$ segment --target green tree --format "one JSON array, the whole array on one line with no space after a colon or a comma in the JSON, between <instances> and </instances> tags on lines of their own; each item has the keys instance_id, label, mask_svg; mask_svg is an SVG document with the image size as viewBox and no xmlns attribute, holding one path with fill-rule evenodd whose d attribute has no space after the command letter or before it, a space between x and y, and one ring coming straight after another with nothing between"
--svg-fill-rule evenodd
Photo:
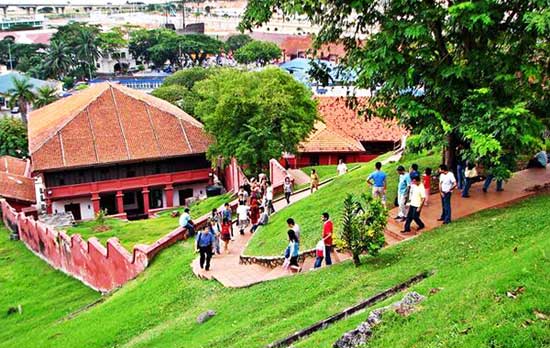
<instances>
[{"instance_id":1,"label":"green tree","mask_svg":"<svg viewBox=\"0 0 550 348\"><path fill-rule=\"evenodd\" d=\"M250 174L263 171L271 158L279 158L283 152L295 152L297 146L312 130L317 116L316 103L312 98L311 91L287 73L274 67L257 72L246 72L233 69L225 69L205 80L196 83L194 89L201 98L195 108L195 112L205 125L205 129L215 140L207 152L213 160L221 156L227 161L234 156Z\"/></svg>"},{"instance_id":2,"label":"green tree","mask_svg":"<svg viewBox=\"0 0 550 348\"><path fill-rule=\"evenodd\" d=\"M21 158L28 156L28 142L26 125L21 120L8 117L0 118L0 156L7 155Z\"/></svg>"},{"instance_id":3,"label":"green tree","mask_svg":"<svg viewBox=\"0 0 550 348\"><path fill-rule=\"evenodd\" d=\"M196 82L201 81L207 78L217 71L218 69L198 67L192 67L190 68L181 70L176 72L172 75L166 78L163 83L163 86L177 85L182 86L190 90L192 89Z\"/></svg>"},{"instance_id":4,"label":"green tree","mask_svg":"<svg viewBox=\"0 0 550 348\"><path fill-rule=\"evenodd\" d=\"M225 48L229 53L229 51L234 52L236 51L247 44L252 41L252 39L249 35L243 34L237 34L229 36L225 43Z\"/></svg>"},{"instance_id":5,"label":"green tree","mask_svg":"<svg viewBox=\"0 0 550 348\"><path fill-rule=\"evenodd\" d=\"M348 194L344 201L344 209L342 219L342 228L339 234L336 242L338 246L351 252L354 264L357 266L361 265L360 255L367 252L371 255L376 256L385 243L384 231L387 224L388 213L379 199L375 199L364 195L359 199L352 194Z\"/></svg>"},{"instance_id":6,"label":"green tree","mask_svg":"<svg viewBox=\"0 0 550 348\"><path fill-rule=\"evenodd\" d=\"M72 51L70 47L63 42L51 41L50 46L47 52L44 63L44 67L48 75L48 76L56 78L63 79L66 75L71 69L73 64Z\"/></svg>"},{"instance_id":7,"label":"green tree","mask_svg":"<svg viewBox=\"0 0 550 348\"><path fill-rule=\"evenodd\" d=\"M538 147L542 126L536 121L544 118L550 106L550 73L548 55L550 32L550 13L547 0L534 0L424 1L403 0L379 2L373 0L343 1L250 0L240 27L250 29L269 20L276 9L280 9L287 14L301 14L307 16L312 23L321 27L315 41L316 47L328 42L342 42L346 47L345 63L358 72L357 87L376 91L371 103L362 107L366 115L395 118L421 136L426 146L442 145L446 147L444 160L454 168L458 144L466 148L465 155L472 159L481 158L506 177L520 155ZM509 132L498 132L496 126L472 128L479 116L466 101L480 99L487 103L483 111L483 119L494 125L503 121L502 127L512 126L514 132L520 129L528 133L517 133L511 138Z\"/></svg>"},{"instance_id":8,"label":"green tree","mask_svg":"<svg viewBox=\"0 0 550 348\"><path fill-rule=\"evenodd\" d=\"M18 79L14 77L12 79L13 83L13 87L8 91L9 97L9 103L11 107L18 105L22 120L25 125L27 124L27 114L29 105L35 100L35 96L33 92L33 86L30 82L28 78Z\"/></svg>"},{"instance_id":9,"label":"green tree","mask_svg":"<svg viewBox=\"0 0 550 348\"><path fill-rule=\"evenodd\" d=\"M171 103L175 104L181 100L185 97L185 95L188 91L187 89L181 86L175 85L170 85L168 86L162 86L154 90L151 94L156 97L162 99Z\"/></svg>"},{"instance_id":10,"label":"green tree","mask_svg":"<svg viewBox=\"0 0 550 348\"><path fill-rule=\"evenodd\" d=\"M242 64L246 64L255 63L263 66L276 59L280 58L282 53L281 49L275 44L270 42L262 41L252 41L247 44L236 50L234 56L237 62Z\"/></svg>"},{"instance_id":11,"label":"green tree","mask_svg":"<svg viewBox=\"0 0 550 348\"><path fill-rule=\"evenodd\" d=\"M36 109L40 108L54 102L55 101L59 99L57 92L53 87L47 85L42 87L37 90L37 94L36 96L33 104Z\"/></svg>"},{"instance_id":12,"label":"green tree","mask_svg":"<svg viewBox=\"0 0 550 348\"><path fill-rule=\"evenodd\" d=\"M212 37L202 34L187 34L179 38L178 47L181 51L185 63L191 62L194 65L201 65L208 56L209 55L216 55L220 54L224 43Z\"/></svg>"},{"instance_id":13,"label":"green tree","mask_svg":"<svg viewBox=\"0 0 550 348\"><path fill-rule=\"evenodd\" d=\"M77 41L76 50L76 58L79 62L87 67L88 75L89 79L92 80L92 71L95 71L96 65L96 61L101 57L101 53L99 49L99 44L98 33L94 31L86 30L82 30L79 34Z\"/></svg>"},{"instance_id":14,"label":"green tree","mask_svg":"<svg viewBox=\"0 0 550 348\"><path fill-rule=\"evenodd\" d=\"M124 48L128 46L128 41L124 37L124 33L122 28L116 27L107 32L100 33L98 37L98 43L101 50L102 54L111 56L115 60L120 63L120 55L119 51Z\"/></svg>"}]
</instances>

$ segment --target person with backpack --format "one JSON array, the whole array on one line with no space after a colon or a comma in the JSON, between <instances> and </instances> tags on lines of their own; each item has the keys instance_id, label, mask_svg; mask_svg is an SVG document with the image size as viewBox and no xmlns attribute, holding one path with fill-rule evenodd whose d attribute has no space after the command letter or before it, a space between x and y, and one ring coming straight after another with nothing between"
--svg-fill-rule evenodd
<instances>
[{"instance_id":1,"label":"person with backpack","mask_svg":"<svg viewBox=\"0 0 550 348\"><path fill-rule=\"evenodd\" d=\"M210 264L213 252L214 236L210 232L208 227L203 229L201 233L198 234L196 238L195 251L200 254L199 262L200 268L209 271L210 267Z\"/></svg>"}]
</instances>

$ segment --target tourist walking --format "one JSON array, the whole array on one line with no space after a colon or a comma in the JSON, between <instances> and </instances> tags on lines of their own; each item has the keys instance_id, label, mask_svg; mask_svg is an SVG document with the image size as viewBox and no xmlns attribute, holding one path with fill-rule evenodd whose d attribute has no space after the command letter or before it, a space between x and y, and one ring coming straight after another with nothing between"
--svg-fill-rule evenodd
<instances>
[{"instance_id":1,"label":"tourist walking","mask_svg":"<svg viewBox=\"0 0 550 348\"><path fill-rule=\"evenodd\" d=\"M466 198L470 197L469 192L469 191L474 180L478 175L476 168L475 163L468 161L466 165L466 168L464 172L465 182L464 187L462 191L462 198Z\"/></svg>"},{"instance_id":2,"label":"tourist walking","mask_svg":"<svg viewBox=\"0 0 550 348\"><path fill-rule=\"evenodd\" d=\"M191 222L190 210L189 208L185 208L179 219L179 223L180 227L185 228L187 231L188 236L193 236L195 233L194 225L192 221Z\"/></svg>"},{"instance_id":3,"label":"tourist walking","mask_svg":"<svg viewBox=\"0 0 550 348\"><path fill-rule=\"evenodd\" d=\"M232 211L230 207L229 203L225 202L224 206L221 213L222 217L222 222L224 218L225 219L230 222L230 238L232 239L234 238L233 233L232 217Z\"/></svg>"},{"instance_id":4,"label":"tourist walking","mask_svg":"<svg viewBox=\"0 0 550 348\"><path fill-rule=\"evenodd\" d=\"M263 225L267 225L269 220L269 215L265 209L264 207L260 207L259 210L260 213L259 218L255 224L254 222L251 228L251 233L254 233L257 229L258 227Z\"/></svg>"},{"instance_id":5,"label":"tourist walking","mask_svg":"<svg viewBox=\"0 0 550 348\"><path fill-rule=\"evenodd\" d=\"M330 219L328 211L322 214L323 228L322 238L325 244L325 262L327 266L332 265L331 255L333 244L333 223Z\"/></svg>"},{"instance_id":6,"label":"tourist walking","mask_svg":"<svg viewBox=\"0 0 550 348\"><path fill-rule=\"evenodd\" d=\"M426 168L424 173L423 180L423 185L425 189L425 193L426 197L425 196L424 206L428 206L428 203L431 192L432 170L431 168Z\"/></svg>"},{"instance_id":7,"label":"tourist walking","mask_svg":"<svg viewBox=\"0 0 550 348\"><path fill-rule=\"evenodd\" d=\"M343 159L340 159L337 168L337 174L340 176L346 174L348 170L347 166L344 162Z\"/></svg>"},{"instance_id":8,"label":"tourist walking","mask_svg":"<svg viewBox=\"0 0 550 348\"><path fill-rule=\"evenodd\" d=\"M226 218L223 218L221 226L221 239L224 243L224 249L225 253L229 253L228 248L229 242L232 238L231 233L231 225L232 227L231 220L230 220Z\"/></svg>"},{"instance_id":9,"label":"tourist walking","mask_svg":"<svg viewBox=\"0 0 550 348\"><path fill-rule=\"evenodd\" d=\"M414 176L420 177L420 174L418 170L418 164L414 163L413 163L410 168L409 171L410 178L412 178ZM410 186L410 183L409 184Z\"/></svg>"},{"instance_id":10,"label":"tourist walking","mask_svg":"<svg viewBox=\"0 0 550 348\"><path fill-rule=\"evenodd\" d=\"M400 233L407 233L411 232L411 224L413 220L418 226L417 231L424 229L425 225L420 218L420 214L426 198L426 191L424 186L418 176L413 176L412 180L410 192L410 204L405 223L404 228Z\"/></svg>"},{"instance_id":11,"label":"tourist walking","mask_svg":"<svg viewBox=\"0 0 550 348\"><path fill-rule=\"evenodd\" d=\"M238 226L240 230L240 234L244 236L244 231L247 226L248 226L249 220L249 207L245 204L241 204L237 207L238 225Z\"/></svg>"},{"instance_id":12,"label":"tourist walking","mask_svg":"<svg viewBox=\"0 0 550 348\"><path fill-rule=\"evenodd\" d=\"M496 191L499 192L503 191L503 180L499 178L498 179L494 173L494 168L493 168L489 170L489 173L486 178L482 189L484 193L488 193L487 192L493 180L496 178Z\"/></svg>"},{"instance_id":13,"label":"tourist walking","mask_svg":"<svg viewBox=\"0 0 550 348\"><path fill-rule=\"evenodd\" d=\"M237 194L238 200L239 205L244 205L248 203L248 199L249 195L247 191L246 192L243 186L241 186Z\"/></svg>"},{"instance_id":14,"label":"tourist walking","mask_svg":"<svg viewBox=\"0 0 550 348\"><path fill-rule=\"evenodd\" d=\"M214 238L213 241L213 249L216 254L221 254L220 241L220 228L216 221L212 219L209 219L208 227L210 232Z\"/></svg>"},{"instance_id":15,"label":"tourist walking","mask_svg":"<svg viewBox=\"0 0 550 348\"><path fill-rule=\"evenodd\" d=\"M323 240L321 240L317 243L316 248L316 259L314 265L314 269L322 267L321 266L322 262L324 258L325 250L325 245Z\"/></svg>"},{"instance_id":16,"label":"tourist walking","mask_svg":"<svg viewBox=\"0 0 550 348\"><path fill-rule=\"evenodd\" d=\"M212 251L214 239L213 235L209 232L209 228L204 228L201 233L198 234L196 241L195 250L200 253L200 268L208 271L210 268L210 263L212 256Z\"/></svg>"},{"instance_id":17,"label":"tourist walking","mask_svg":"<svg viewBox=\"0 0 550 348\"><path fill-rule=\"evenodd\" d=\"M441 164L439 168L440 173L439 182L439 189L441 197L442 205L442 213L440 219L437 221L443 221L443 224L449 224L451 221L451 196L453 191L456 187L457 183L454 174L450 172L448 168L445 164Z\"/></svg>"},{"instance_id":18,"label":"tourist walking","mask_svg":"<svg viewBox=\"0 0 550 348\"><path fill-rule=\"evenodd\" d=\"M274 194L273 191L273 187L270 181L267 181L266 194L265 192L266 206L265 204L268 214L270 215L274 213L275 211L275 209L273 205L273 198Z\"/></svg>"},{"instance_id":19,"label":"tourist walking","mask_svg":"<svg viewBox=\"0 0 550 348\"><path fill-rule=\"evenodd\" d=\"M254 192L253 192L250 199L250 221L252 225L258 224L258 220L260 216L260 203Z\"/></svg>"},{"instance_id":20,"label":"tourist walking","mask_svg":"<svg viewBox=\"0 0 550 348\"><path fill-rule=\"evenodd\" d=\"M295 222L293 218L288 218L286 222L287 222L287 226L294 231L296 236L299 241L300 239L300 235L301 231L300 226L296 223Z\"/></svg>"},{"instance_id":21,"label":"tourist walking","mask_svg":"<svg viewBox=\"0 0 550 348\"><path fill-rule=\"evenodd\" d=\"M315 191L313 190L318 190L319 184L319 177L315 169L313 169L311 170L310 181L310 189L312 194Z\"/></svg>"},{"instance_id":22,"label":"tourist walking","mask_svg":"<svg viewBox=\"0 0 550 348\"><path fill-rule=\"evenodd\" d=\"M290 198L292 194L292 183L289 177L288 176L284 178L283 188L284 196L287 203L288 205L290 202Z\"/></svg>"},{"instance_id":23,"label":"tourist walking","mask_svg":"<svg viewBox=\"0 0 550 348\"><path fill-rule=\"evenodd\" d=\"M396 215L395 220L405 220L406 216L406 206L407 194L410 183L411 182L409 173L406 172L404 167L401 165L396 168L399 176L398 187L398 195L397 199L399 208L397 216Z\"/></svg>"},{"instance_id":24,"label":"tourist walking","mask_svg":"<svg viewBox=\"0 0 550 348\"><path fill-rule=\"evenodd\" d=\"M387 177L386 173L381 170L382 166L382 162L376 162L375 165L376 170L369 175L367 179L367 184L372 187L372 195L373 197L382 201L384 207L386 208L386 190L387 182L386 184Z\"/></svg>"},{"instance_id":25,"label":"tourist walking","mask_svg":"<svg viewBox=\"0 0 550 348\"><path fill-rule=\"evenodd\" d=\"M284 253L285 259L287 259L290 268L295 271L301 270L298 264L299 250L299 242L293 230L289 230L287 231L289 243Z\"/></svg>"}]
</instances>

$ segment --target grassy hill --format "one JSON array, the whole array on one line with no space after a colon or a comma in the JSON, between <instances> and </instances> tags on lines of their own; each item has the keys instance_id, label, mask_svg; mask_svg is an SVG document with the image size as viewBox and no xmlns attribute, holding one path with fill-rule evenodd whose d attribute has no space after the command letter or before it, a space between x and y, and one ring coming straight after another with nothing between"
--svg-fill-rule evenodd
<instances>
[{"instance_id":1,"label":"grassy hill","mask_svg":"<svg viewBox=\"0 0 550 348\"><path fill-rule=\"evenodd\" d=\"M335 225L335 232L340 229L340 219L343 209L343 200L348 192L359 194L365 192L371 193L366 183L366 179L371 172L373 172L376 160L362 165L360 169L355 170L343 176L336 177L334 181L308 197L282 210L273 216L268 225L260 227L252 239L244 253L248 255L264 256L271 255L281 255L287 244L287 228L286 219L292 216L301 227L301 238L300 249L304 250L313 248L321 237L322 227L321 214L328 211ZM387 181L388 185L387 190L388 207L392 207L397 191L398 176L396 169L398 165L404 165L407 169L413 163L417 163L422 171L426 167L434 168L438 166L440 158L438 154L428 156L423 155L410 155L405 157L398 163L386 164L383 169L388 175Z\"/></svg>"},{"instance_id":2,"label":"grassy hill","mask_svg":"<svg viewBox=\"0 0 550 348\"><path fill-rule=\"evenodd\" d=\"M4 324L0 336L0 347L87 347L163 347L237 347L250 348L261 347L356 303L423 270L436 270L435 274L412 289L426 295L432 287L443 289L423 302L419 311L404 319L391 314L385 316L385 322L375 330L371 347L542 347L550 345L550 320L536 320L534 309L550 315L550 237L549 196L540 196L504 209L486 211L425 234L410 241L383 250L377 258L365 257L363 266L356 268L349 262L323 269L265 283L244 289L225 289L216 282L197 280L188 266L194 257L189 243L181 243L162 252L147 271L98 305L69 320L57 321L76 308L96 299L97 295L62 274L52 271L20 244L6 241L6 233L1 239L0 268L2 295L0 311ZM360 314L298 343L299 347L329 347L344 331L354 327L366 315ZM6 316L6 307L25 300L23 315ZM197 315L209 309L215 310L218 315L202 325L196 322ZM526 290L515 299L506 298L506 292L524 286ZM225 267L214 259L212 267Z\"/></svg>"}]
</instances>

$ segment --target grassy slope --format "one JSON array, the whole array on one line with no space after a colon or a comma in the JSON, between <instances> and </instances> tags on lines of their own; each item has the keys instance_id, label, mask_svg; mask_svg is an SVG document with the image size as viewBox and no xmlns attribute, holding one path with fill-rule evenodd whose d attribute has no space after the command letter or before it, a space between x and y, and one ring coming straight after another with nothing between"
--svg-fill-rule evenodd
<instances>
[{"instance_id":1,"label":"grassy slope","mask_svg":"<svg viewBox=\"0 0 550 348\"><path fill-rule=\"evenodd\" d=\"M94 236L98 238L104 245L110 237L118 237L122 244L130 251L136 243L151 244L174 229L178 226L178 219L170 216L170 211L160 213L158 218L126 222L118 219L107 219L107 224L112 228L104 232L95 232L93 228L97 225L95 221L89 221L81 223L74 227L68 229L68 234L81 234L84 239ZM206 214L214 208L217 208L230 200L230 194L219 195L221 196L210 197L205 200L198 202L191 206L191 216L197 218Z\"/></svg>"},{"instance_id":2,"label":"grassy slope","mask_svg":"<svg viewBox=\"0 0 550 348\"><path fill-rule=\"evenodd\" d=\"M356 268L348 262L317 271L265 283L245 289L224 289L215 281L200 281L192 274L189 264L194 257L189 243L182 243L161 253L145 273L118 291L105 302L71 320L57 324L47 321L32 330L9 323L0 334L0 347L148 347L187 347L259 347L309 325L421 271L435 269L437 273L413 289L425 294L433 287L444 288L423 303L420 311L406 318L387 316L385 323L376 330L372 347L542 347L549 344L550 328L548 321L534 320L533 308L550 314L550 277L549 240L550 218L547 214L550 198L546 196L529 200L508 209L487 211L425 234L411 241L383 250L377 258L366 257L364 265ZM315 335L298 345L309 347L329 347L342 332L355 326L364 315L359 315ZM202 326L195 322L197 315L208 309L214 309L218 314ZM504 292L520 285L526 286L526 291L515 300L507 299ZM21 318L21 324L35 321L36 312L28 311ZM60 316L60 309L68 305L64 302L51 305L52 316ZM41 296L40 290L30 286L27 297L35 291ZM223 267L214 258L213 267ZM528 319L533 320L531 325L521 326ZM469 327L473 328L466 334L459 333Z\"/></svg>"},{"instance_id":3,"label":"grassy slope","mask_svg":"<svg viewBox=\"0 0 550 348\"><path fill-rule=\"evenodd\" d=\"M78 309L100 297L100 295L85 286L78 281L71 278L60 272L54 270L39 258L35 256L20 242L10 241L8 233L2 226L0 233L0 319L2 326L0 342L4 342L7 339L35 329L42 329L57 320ZM23 315L15 314L7 315L8 308L17 306L22 305Z\"/></svg>"},{"instance_id":4,"label":"grassy slope","mask_svg":"<svg viewBox=\"0 0 550 348\"><path fill-rule=\"evenodd\" d=\"M358 194L369 191L365 182L367 177L374 169L374 161L364 165L359 169L337 178L331 183L312 195L288 207L274 215L267 226L260 228L251 241L245 253L249 255L280 255L287 245L286 232L288 228L285 220L290 217L294 218L301 228L301 243L300 248L304 250L313 248L320 238L322 229L321 214L325 211L329 212L335 224L335 232L339 229L340 218L343 207L343 201L348 191ZM387 194L388 206L391 206L396 195L398 176L396 170L398 163L391 163L382 168L388 175L388 189ZM418 163L421 169L427 166L436 167L440 158L438 154L425 157L419 156L409 156L401 161L403 165L408 166L414 162Z\"/></svg>"}]
</instances>

